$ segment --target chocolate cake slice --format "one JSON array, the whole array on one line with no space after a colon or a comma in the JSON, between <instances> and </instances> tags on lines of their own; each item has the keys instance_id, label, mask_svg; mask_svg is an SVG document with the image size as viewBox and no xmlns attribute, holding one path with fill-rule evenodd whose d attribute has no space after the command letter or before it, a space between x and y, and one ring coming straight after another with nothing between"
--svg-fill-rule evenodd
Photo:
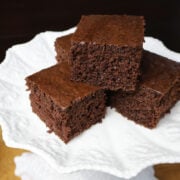
<instances>
[{"instance_id":1,"label":"chocolate cake slice","mask_svg":"<svg viewBox=\"0 0 180 180\"><path fill-rule=\"evenodd\" d=\"M152 53L147 51L144 51L142 66L142 75L140 84L138 89L133 93L125 93L121 91L111 92L110 97L110 105L116 108L121 114L125 116L129 119L134 121L149 128L154 128L159 121L161 117L163 117L165 113L170 111L170 109L180 98L180 63L173 61L169 60L166 58Z\"/></svg>"},{"instance_id":2,"label":"chocolate cake slice","mask_svg":"<svg viewBox=\"0 0 180 180\"><path fill-rule=\"evenodd\" d=\"M49 127L50 131L52 131L62 139L66 143L74 137L78 135L86 129L90 127L94 124L102 121L102 119L105 115L105 99L106 99L104 91L98 87L88 85L83 83L79 83L70 81L70 66L65 62L41 71L30 76L26 78L27 86L29 87L31 104L33 110L45 123Z\"/></svg>"},{"instance_id":3,"label":"chocolate cake slice","mask_svg":"<svg viewBox=\"0 0 180 180\"><path fill-rule=\"evenodd\" d=\"M88 16L82 16L76 31L73 35L71 41L71 51L72 73L72 79L76 81L83 82L103 87L104 88L112 90L116 90L120 89L126 91L134 91L136 87L139 70L141 62L142 48L144 37L144 18L140 16L114 15L90 15Z\"/></svg>"},{"instance_id":4,"label":"chocolate cake slice","mask_svg":"<svg viewBox=\"0 0 180 180\"><path fill-rule=\"evenodd\" d=\"M55 42L56 58L57 62L62 63L60 62L65 62L65 61L69 62L70 53L71 41L72 34L71 34L57 38Z\"/></svg>"}]
</instances>

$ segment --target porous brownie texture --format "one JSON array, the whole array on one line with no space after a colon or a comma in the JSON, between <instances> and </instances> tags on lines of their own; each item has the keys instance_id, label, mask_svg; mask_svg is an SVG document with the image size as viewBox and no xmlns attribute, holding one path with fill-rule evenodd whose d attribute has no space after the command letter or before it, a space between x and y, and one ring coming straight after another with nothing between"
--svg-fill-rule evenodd
<instances>
[{"instance_id":1,"label":"porous brownie texture","mask_svg":"<svg viewBox=\"0 0 180 180\"><path fill-rule=\"evenodd\" d=\"M144 18L140 16L112 15L90 15L88 16L82 16L76 31L73 35L71 41L71 47L70 58L72 65L72 79L75 81L84 82L95 85L100 86L105 89L116 90L120 89L124 91L132 91L136 90L137 80L140 73L140 68L142 52L142 48L144 37Z\"/></svg>"},{"instance_id":2,"label":"porous brownie texture","mask_svg":"<svg viewBox=\"0 0 180 180\"><path fill-rule=\"evenodd\" d=\"M81 83L73 82L69 80L70 74L70 66L66 63L62 63L47 69L41 71L26 78L28 88L29 86L31 105L33 110L47 126L53 132L57 135L66 143L70 141L74 137L78 135L86 129L90 128L92 125L102 121L102 119L105 115L105 102L106 98L105 94L103 90L97 87L92 86Z\"/></svg>"},{"instance_id":3,"label":"porous brownie texture","mask_svg":"<svg viewBox=\"0 0 180 180\"><path fill-rule=\"evenodd\" d=\"M56 59L58 63L65 62L69 62L67 63L71 62L69 60L70 54L71 40L72 34L71 34L57 38L54 45L55 47L56 55Z\"/></svg>"},{"instance_id":4,"label":"porous brownie texture","mask_svg":"<svg viewBox=\"0 0 180 180\"><path fill-rule=\"evenodd\" d=\"M138 89L132 93L124 92L120 91L112 92L108 95L109 99L110 106L116 108L118 112L125 116L129 119L134 121L137 123L149 128L154 128L158 123L161 117L163 117L180 98L180 63L173 61L169 60L166 58L144 50L143 56L142 69L142 75Z\"/></svg>"}]
</instances>

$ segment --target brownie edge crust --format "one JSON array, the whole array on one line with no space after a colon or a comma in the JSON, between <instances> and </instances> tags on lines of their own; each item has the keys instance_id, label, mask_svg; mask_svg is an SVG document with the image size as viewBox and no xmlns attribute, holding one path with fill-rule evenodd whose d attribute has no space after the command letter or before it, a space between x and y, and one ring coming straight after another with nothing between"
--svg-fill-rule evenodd
<instances>
[{"instance_id":1,"label":"brownie edge crust","mask_svg":"<svg viewBox=\"0 0 180 180\"><path fill-rule=\"evenodd\" d=\"M60 137L65 143L69 142L70 140L92 126L92 125L102 121L102 119L105 115L105 98L106 100L105 94L103 90L95 87L90 87L81 83L74 83L62 76L63 69L66 69L66 77L68 78L70 72L70 68L64 63L62 63L34 74L26 78L28 88L29 86L31 104L33 112L37 114L50 130ZM67 87L72 89L72 94L67 94L68 90L62 88L64 82L69 85ZM55 89L53 93L49 93L51 89ZM60 78L64 78L63 80ZM88 91L85 93L83 92Z\"/></svg>"},{"instance_id":2,"label":"brownie edge crust","mask_svg":"<svg viewBox=\"0 0 180 180\"><path fill-rule=\"evenodd\" d=\"M68 34L70 35L63 36L56 39L54 45L56 53L56 59L58 63L65 62L66 62L70 63L69 59L70 55L71 40L72 34Z\"/></svg>"}]
</instances>

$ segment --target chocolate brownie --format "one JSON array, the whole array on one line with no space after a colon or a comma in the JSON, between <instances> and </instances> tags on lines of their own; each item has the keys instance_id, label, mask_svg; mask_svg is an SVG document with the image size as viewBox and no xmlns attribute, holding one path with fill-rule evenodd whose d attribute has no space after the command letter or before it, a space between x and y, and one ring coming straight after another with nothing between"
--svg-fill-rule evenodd
<instances>
[{"instance_id":1,"label":"chocolate brownie","mask_svg":"<svg viewBox=\"0 0 180 180\"><path fill-rule=\"evenodd\" d=\"M33 110L45 123L49 127L50 131L52 131L62 139L66 143L74 137L78 135L86 129L90 128L94 124L102 121L102 119L105 115L105 99L106 99L104 91L98 87L93 86L82 83L74 82L70 81L70 66L65 62L41 71L30 76L26 78L27 86L29 87L31 104Z\"/></svg>"},{"instance_id":2,"label":"chocolate brownie","mask_svg":"<svg viewBox=\"0 0 180 180\"><path fill-rule=\"evenodd\" d=\"M139 69L141 62L142 48L144 37L144 18L140 16L114 15L91 15L87 16L82 16L76 31L73 35L71 41L71 57L70 59L72 63L72 79L76 81L85 82L95 85L100 86L107 89L114 90L121 89L125 91L134 91L136 87L138 75L139 75Z\"/></svg>"},{"instance_id":3,"label":"chocolate brownie","mask_svg":"<svg viewBox=\"0 0 180 180\"><path fill-rule=\"evenodd\" d=\"M60 62L65 62L65 61L69 62L70 51L71 43L70 44L71 40L72 34L67 35L62 37L57 38L55 42L56 58L57 62L62 63Z\"/></svg>"},{"instance_id":4,"label":"chocolate brownie","mask_svg":"<svg viewBox=\"0 0 180 180\"><path fill-rule=\"evenodd\" d=\"M180 98L180 63L173 61L169 60L166 58L144 50L143 56L142 69L142 76L140 82L139 88L133 93L125 93L121 91L111 92L110 98L110 102L111 106L116 108L121 114L125 116L129 119L134 121L149 128L154 128L159 121L161 117L163 117L165 113L170 111L170 109Z\"/></svg>"}]
</instances>

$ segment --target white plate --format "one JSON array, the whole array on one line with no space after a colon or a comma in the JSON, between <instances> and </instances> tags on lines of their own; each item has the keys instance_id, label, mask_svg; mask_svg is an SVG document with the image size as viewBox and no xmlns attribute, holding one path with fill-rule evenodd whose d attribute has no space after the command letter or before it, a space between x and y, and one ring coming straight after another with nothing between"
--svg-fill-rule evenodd
<instances>
[{"instance_id":1,"label":"white plate","mask_svg":"<svg viewBox=\"0 0 180 180\"><path fill-rule=\"evenodd\" d=\"M77 172L63 174L59 173L46 163L46 161L44 160L39 156L33 153L24 153L20 156L15 158L15 163L16 167L15 172L16 176L22 177L21 178L21 180L125 180L124 178L120 178L106 173L96 171L88 170L77 171ZM153 167L148 167L142 171L135 177L127 180L157 180L157 179L154 175L154 171Z\"/></svg>"},{"instance_id":2,"label":"white plate","mask_svg":"<svg viewBox=\"0 0 180 180\"><path fill-rule=\"evenodd\" d=\"M176 162L180 162L180 102L177 103L170 113L163 118L155 129L151 130L145 128L127 120L113 109L108 108L106 116L103 120L103 123L95 125L65 145L56 135L47 133L47 128L31 110L30 104L28 96L30 94L26 90L25 82L24 78L29 75L46 67L48 67L56 63L55 58L54 41L57 37L74 32L75 28L62 32L47 32L37 35L34 39L27 43L14 46L7 51L5 60L0 66L0 123L2 127L4 140L8 146L13 147L26 149L38 154L59 172L71 172L84 169L98 170L112 174L120 177L127 178L134 176L143 169L149 166L159 163ZM180 54L168 50L159 40L146 36L145 41L144 48L173 59L180 62Z\"/></svg>"}]
</instances>

